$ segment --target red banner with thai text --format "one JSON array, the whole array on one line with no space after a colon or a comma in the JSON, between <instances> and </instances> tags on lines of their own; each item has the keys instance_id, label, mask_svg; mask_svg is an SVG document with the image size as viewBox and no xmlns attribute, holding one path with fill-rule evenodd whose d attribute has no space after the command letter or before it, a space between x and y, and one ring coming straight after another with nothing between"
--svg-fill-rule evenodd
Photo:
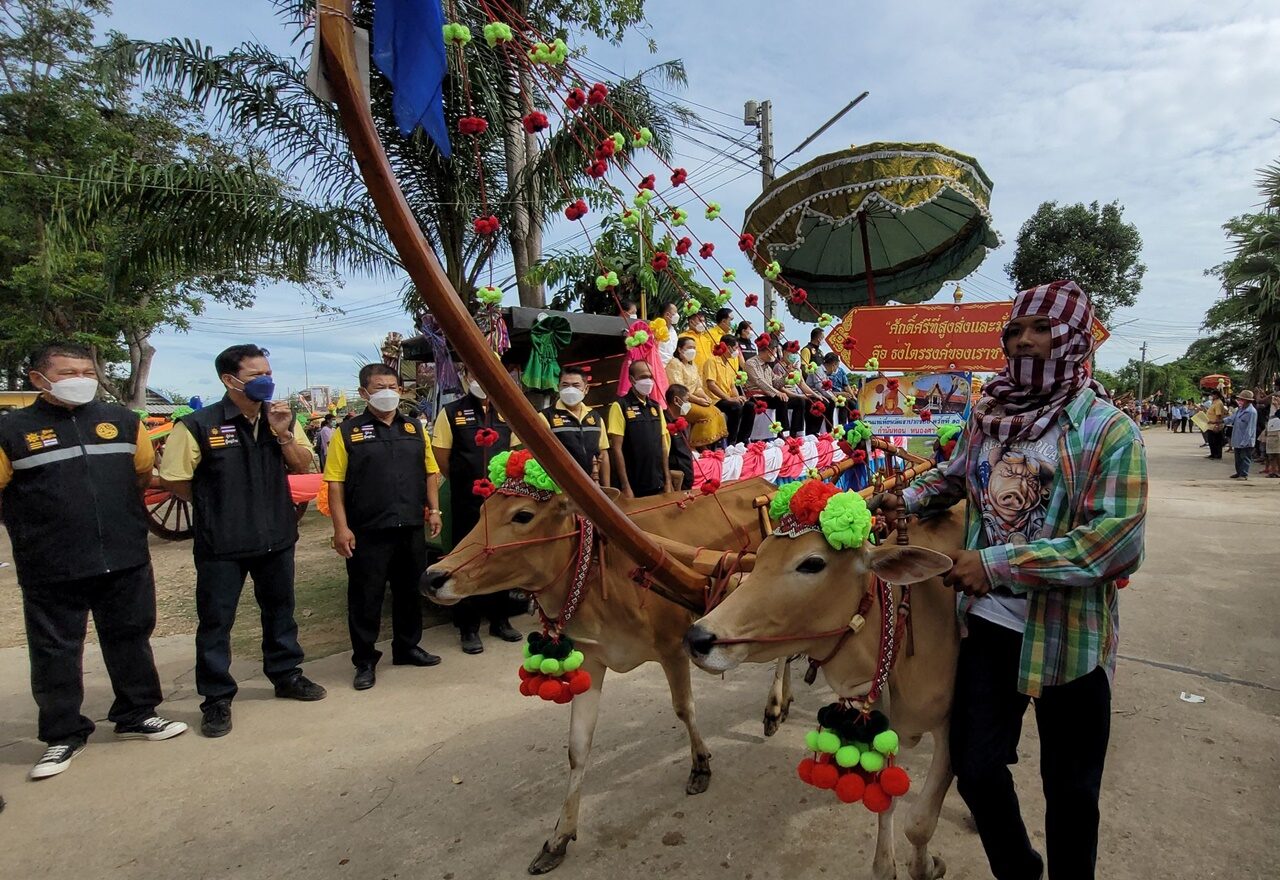
<instances>
[{"instance_id":1,"label":"red banner with thai text","mask_svg":"<svg viewBox=\"0 0 1280 880\"><path fill-rule=\"evenodd\" d=\"M996 372L1005 367L1006 359L1001 344L1001 334L1009 319L1012 301L1003 302L900 306L859 307L851 310L828 334L827 341L850 369L906 371L934 370ZM1109 338L1109 332L1095 319L1093 329L1096 348ZM873 358L876 366L867 366Z\"/></svg>"}]
</instances>

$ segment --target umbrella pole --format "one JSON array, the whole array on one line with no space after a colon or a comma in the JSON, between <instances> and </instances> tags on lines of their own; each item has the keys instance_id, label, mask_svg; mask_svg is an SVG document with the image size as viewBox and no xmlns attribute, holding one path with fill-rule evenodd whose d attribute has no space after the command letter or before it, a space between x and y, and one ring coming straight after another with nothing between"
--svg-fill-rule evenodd
<instances>
[{"instance_id":1,"label":"umbrella pole","mask_svg":"<svg viewBox=\"0 0 1280 880\"><path fill-rule=\"evenodd\" d=\"M867 228L867 220L865 211L859 211L857 215L858 219L862 249L864 260L865 274L868 290L868 305L873 306L877 305L876 301L874 276L872 269Z\"/></svg>"}]
</instances>

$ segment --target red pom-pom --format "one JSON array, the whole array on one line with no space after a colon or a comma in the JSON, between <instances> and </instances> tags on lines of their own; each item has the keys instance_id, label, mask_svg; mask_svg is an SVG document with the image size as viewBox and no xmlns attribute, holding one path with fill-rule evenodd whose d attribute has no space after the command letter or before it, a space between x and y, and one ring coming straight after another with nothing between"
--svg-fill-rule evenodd
<instances>
[{"instance_id":1,"label":"red pom-pom","mask_svg":"<svg viewBox=\"0 0 1280 880\"><path fill-rule=\"evenodd\" d=\"M932 414L930 409L926 408L919 411L919 415L922 421L929 422L932 420Z\"/></svg>"},{"instance_id":2,"label":"red pom-pom","mask_svg":"<svg viewBox=\"0 0 1280 880\"><path fill-rule=\"evenodd\" d=\"M853 451L850 457L851 457L854 465L862 465L866 463L867 459L867 455L864 449L859 448Z\"/></svg>"},{"instance_id":3,"label":"red pom-pom","mask_svg":"<svg viewBox=\"0 0 1280 880\"><path fill-rule=\"evenodd\" d=\"M769 407L768 402L763 398L757 398L754 402L754 407L756 414L763 414L768 411Z\"/></svg>"},{"instance_id":4,"label":"red pom-pom","mask_svg":"<svg viewBox=\"0 0 1280 880\"><path fill-rule=\"evenodd\" d=\"M793 495L790 502L790 511L797 521L805 525L813 525L817 523L821 512L830 498L835 495L840 494L840 490L832 484L816 480L808 480Z\"/></svg>"},{"instance_id":5,"label":"red pom-pom","mask_svg":"<svg viewBox=\"0 0 1280 880\"><path fill-rule=\"evenodd\" d=\"M608 95L608 89L605 84L597 82L591 86L590 90L587 96L587 102L592 105L598 105L604 103Z\"/></svg>"},{"instance_id":6,"label":"red pom-pom","mask_svg":"<svg viewBox=\"0 0 1280 880\"><path fill-rule=\"evenodd\" d=\"M536 689L532 680L526 679L527 680L522 680L519 686L519 691L522 696L534 696L536 693Z\"/></svg>"},{"instance_id":7,"label":"red pom-pom","mask_svg":"<svg viewBox=\"0 0 1280 880\"><path fill-rule=\"evenodd\" d=\"M861 419L862 417L860 410L854 409L850 414L850 418L855 421Z\"/></svg>"},{"instance_id":8,"label":"red pom-pom","mask_svg":"<svg viewBox=\"0 0 1280 880\"><path fill-rule=\"evenodd\" d=\"M821 401L814 401L809 408L809 414L815 417L819 417L825 415L826 409L825 403Z\"/></svg>"},{"instance_id":9,"label":"red pom-pom","mask_svg":"<svg viewBox=\"0 0 1280 880\"><path fill-rule=\"evenodd\" d=\"M839 778L839 771L837 767L830 763L818 763L812 771L811 775L812 785L822 789L833 789L837 785Z\"/></svg>"},{"instance_id":10,"label":"red pom-pom","mask_svg":"<svg viewBox=\"0 0 1280 880\"><path fill-rule=\"evenodd\" d=\"M790 299L793 304L799 305L805 303L807 300L807 291L802 288L793 288L790 294Z\"/></svg>"},{"instance_id":11,"label":"red pom-pom","mask_svg":"<svg viewBox=\"0 0 1280 880\"><path fill-rule=\"evenodd\" d=\"M590 689L591 685L591 678L589 673L585 670L580 668L569 675L568 682L571 692L575 695L580 695Z\"/></svg>"},{"instance_id":12,"label":"red pom-pom","mask_svg":"<svg viewBox=\"0 0 1280 880\"><path fill-rule=\"evenodd\" d=\"M604 177L608 171L608 166L605 160L597 159L586 166L585 173L592 178L599 179Z\"/></svg>"},{"instance_id":13,"label":"red pom-pom","mask_svg":"<svg viewBox=\"0 0 1280 880\"><path fill-rule=\"evenodd\" d=\"M879 783L884 792L891 797L899 797L904 795L910 790L910 780L908 774L903 768L896 766L891 766L882 771L879 778Z\"/></svg>"},{"instance_id":14,"label":"red pom-pom","mask_svg":"<svg viewBox=\"0 0 1280 880\"><path fill-rule=\"evenodd\" d=\"M679 186L685 183L687 179L687 171L681 167L673 170L671 177L671 182L673 186Z\"/></svg>"},{"instance_id":15,"label":"red pom-pom","mask_svg":"<svg viewBox=\"0 0 1280 880\"><path fill-rule=\"evenodd\" d=\"M786 343L784 348L787 353L799 353L801 346L798 340L793 340Z\"/></svg>"},{"instance_id":16,"label":"red pom-pom","mask_svg":"<svg viewBox=\"0 0 1280 880\"><path fill-rule=\"evenodd\" d=\"M747 294L745 298L745 307L752 308L757 306L759 302L759 296L753 293L751 294Z\"/></svg>"},{"instance_id":17,"label":"red pom-pom","mask_svg":"<svg viewBox=\"0 0 1280 880\"><path fill-rule=\"evenodd\" d=\"M682 256L687 254L691 248L692 244L692 240L688 237L683 237L676 243L675 250L677 254Z\"/></svg>"},{"instance_id":18,"label":"red pom-pom","mask_svg":"<svg viewBox=\"0 0 1280 880\"><path fill-rule=\"evenodd\" d=\"M887 379L888 390L896 390L899 386L899 381L896 377Z\"/></svg>"},{"instance_id":19,"label":"red pom-pom","mask_svg":"<svg viewBox=\"0 0 1280 880\"><path fill-rule=\"evenodd\" d=\"M655 272L659 272L664 271L668 268L670 259L668 254L662 251L656 251L651 260L651 266Z\"/></svg>"},{"instance_id":20,"label":"red pom-pom","mask_svg":"<svg viewBox=\"0 0 1280 880\"><path fill-rule=\"evenodd\" d=\"M581 109L587 103L587 94L583 89L576 87L569 91L565 98L564 104L571 110L574 111Z\"/></svg>"},{"instance_id":21,"label":"red pom-pom","mask_svg":"<svg viewBox=\"0 0 1280 880\"><path fill-rule=\"evenodd\" d=\"M545 701L553 701L562 693L562 684L558 679L546 678L541 684L538 689L538 696Z\"/></svg>"},{"instance_id":22,"label":"red pom-pom","mask_svg":"<svg viewBox=\"0 0 1280 880\"><path fill-rule=\"evenodd\" d=\"M539 111L532 111L523 117L522 124L526 132L530 134L535 134L549 128L550 124L546 115Z\"/></svg>"},{"instance_id":23,"label":"red pom-pom","mask_svg":"<svg viewBox=\"0 0 1280 880\"><path fill-rule=\"evenodd\" d=\"M713 346L712 353L713 355L719 357L724 357L728 352L728 346L723 342L718 342Z\"/></svg>"},{"instance_id":24,"label":"red pom-pom","mask_svg":"<svg viewBox=\"0 0 1280 880\"><path fill-rule=\"evenodd\" d=\"M882 813L889 809L892 803L892 799L877 782L866 785L863 795L863 802L867 809L874 813Z\"/></svg>"},{"instance_id":25,"label":"red pom-pom","mask_svg":"<svg viewBox=\"0 0 1280 880\"><path fill-rule=\"evenodd\" d=\"M584 199L579 198L565 208L564 214L568 220L573 221L579 220L589 212L588 206Z\"/></svg>"},{"instance_id":26,"label":"red pom-pom","mask_svg":"<svg viewBox=\"0 0 1280 880\"><path fill-rule=\"evenodd\" d=\"M1122 589L1126 588L1130 585L1131 579L1127 576L1122 578L1117 578L1115 582L1117 589ZM955 441L952 441L952 443L948 444L948 458L951 454L951 447L953 447Z\"/></svg>"},{"instance_id":27,"label":"red pom-pom","mask_svg":"<svg viewBox=\"0 0 1280 880\"><path fill-rule=\"evenodd\" d=\"M638 189L643 190L656 190L656 176L653 174L649 174L642 179L638 185Z\"/></svg>"},{"instance_id":28,"label":"red pom-pom","mask_svg":"<svg viewBox=\"0 0 1280 880\"><path fill-rule=\"evenodd\" d=\"M755 247L756 242L754 234L748 233L742 233L739 238L738 245L740 250L745 253L750 253Z\"/></svg>"},{"instance_id":29,"label":"red pom-pom","mask_svg":"<svg viewBox=\"0 0 1280 880\"><path fill-rule=\"evenodd\" d=\"M700 490L703 495L711 495L716 493L721 486L721 481L716 479L707 479L701 485Z\"/></svg>"},{"instance_id":30,"label":"red pom-pom","mask_svg":"<svg viewBox=\"0 0 1280 880\"><path fill-rule=\"evenodd\" d=\"M616 153L616 142L611 138L605 138L599 142L594 152L595 158L601 160L610 158Z\"/></svg>"},{"instance_id":31,"label":"red pom-pom","mask_svg":"<svg viewBox=\"0 0 1280 880\"><path fill-rule=\"evenodd\" d=\"M848 337L844 340L843 347L847 350L851 351L856 348L857 342L856 338L852 337Z\"/></svg>"},{"instance_id":32,"label":"red pom-pom","mask_svg":"<svg viewBox=\"0 0 1280 880\"><path fill-rule=\"evenodd\" d=\"M519 679L523 682L528 680L534 676L534 674L528 670L523 666L518 667L518 673Z\"/></svg>"},{"instance_id":33,"label":"red pom-pom","mask_svg":"<svg viewBox=\"0 0 1280 880\"><path fill-rule=\"evenodd\" d=\"M564 682L559 682L560 692L554 699L554 702L558 704L567 704L573 699L574 695L568 683Z\"/></svg>"},{"instance_id":34,"label":"red pom-pom","mask_svg":"<svg viewBox=\"0 0 1280 880\"><path fill-rule=\"evenodd\" d=\"M812 784L812 773L816 766L816 762L811 758L806 758L801 761L797 767L797 773L800 779L807 784Z\"/></svg>"},{"instance_id":35,"label":"red pom-pom","mask_svg":"<svg viewBox=\"0 0 1280 880\"><path fill-rule=\"evenodd\" d=\"M674 421L667 423L667 431L674 436L682 432L689 426L687 420L682 417L678 417Z\"/></svg>"},{"instance_id":36,"label":"red pom-pom","mask_svg":"<svg viewBox=\"0 0 1280 880\"><path fill-rule=\"evenodd\" d=\"M833 387L833 382L828 379L821 382L821 388L824 390L831 390Z\"/></svg>"},{"instance_id":37,"label":"red pom-pom","mask_svg":"<svg viewBox=\"0 0 1280 880\"><path fill-rule=\"evenodd\" d=\"M856 802L862 798L866 787L864 780L855 772L847 772L840 777L835 788L835 794L840 801L847 804Z\"/></svg>"},{"instance_id":38,"label":"red pom-pom","mask_svg":"<svg viewBox=\"0 0 1280 880\"><path fill-rule=\"evenodd\" d=\"M507 477L513 479L522 479L524 474L526 463L532 459L532 453L527 450L522 449L511 453L506 463L505 472Z\"/></svg>"},{"instance_id":39,"label":"red pom-pom","mask_svg":"<svg viewBox=\"0 0 1280 880\"><path fill-rule=\"evenodd\" d=\"M489 214L489 216L476 218L473 222L473 229L477 234L485 236L496 234L500 228L500 223L497 217Z\"/></svg>"},{"instance_id":40,"label":"red pom-pom","mask_svg":"<svg viewBox=\"0 0 1280 880\"><path fill-rule=\"evenodd\" d=\"M468 135L477 135L482 134L488 129L488 124L486 120L480 117L474 116L466 116L459 119L458 124L458 129L461 134Z\"/></svg>"},{"instance_id":41,"label":"red pom-pom","mask_svg":"<svg viewBox=\"0 0 1280 880\"><path fill-rule=\"evenodd\" d=\"M706 242L701 247L699 253L700 257L704 259L710 258L713 254L715 249L714 243Z\"/></svg>"},{"instance_id":42,"label":"red pom-pom","mask_svg":"<svg viewBox=\"0 0 1280 880\"><path fill-rule=\"evenodd\" d=\"M770 347L772 343L772 339L771 335L767 333L764 333L757 337L756 344L759 349L762 349Z\"/></svg>"},{"instance_id":43,"label":"red pom-pom","mask_svg":"<svg viewBox=\"0 0 1280 880\"><path fill-rule=\"evenodd\" d=\"M482 498L488 498L496 491L496 487L488 478L483 479L478 479L473 482L472 490L474 494Z\"/></svg>"},{"instance_id":44,"label":"red pom-pom","mask_svg":"<svg viewBox=\"0 0 1280 880\"><path fill-rule=\"evenodd\" d=\"M474 437L474 441L476 445L482 448L486 448L495 445L500 438L500 436L497 431L491 428L483 427L476 430Z\"/></svg>"}]
</instances>

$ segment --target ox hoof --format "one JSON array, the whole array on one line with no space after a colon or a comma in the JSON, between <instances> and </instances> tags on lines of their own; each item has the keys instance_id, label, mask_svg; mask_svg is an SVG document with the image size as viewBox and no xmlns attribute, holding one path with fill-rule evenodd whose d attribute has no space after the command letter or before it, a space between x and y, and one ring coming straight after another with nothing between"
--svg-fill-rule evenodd
<instances>
[{"instance_id":1,"label":"ox hoof","mask_svg":"<svg viewBox=\"0 0 1280 880\"><path fill-rule=\"evenodd\" d=\"M771 737L779 730L781 725L787 721L789 716L789 709L792 701L789 700L778 710L771 706L767 708L764 718L764 736Z\"/></svg>"},{"instance_id":2,"label":"ox hoof","mask_svg":"<svg viewBox=\"0 0 1280 880\"><path fill-rule=\"evenodd\" d=\"M711 777L711 770L708 764L703 766L695 766L691 771L686 787L686 793L689 795L696 795L704 792L709 788Z\"/></svg>"},{"instance_id":3,"label":"ox hoof","mask_svg":"<svg viewBox=\"0 0 1280 880\"><path fill-rule=\"evenodd\" d=\"M914 862L910 867L910 874L911 880L940 880L945 876L947 868L945 861L941 857L929 855L926 869L921 870L919 864Z\"/></svg>"},{"instance_id":4,"label":"ox hoof","mask_svg":"<svg viewBox=\"0 0 1280 880\"><path fill-rule=\"evenodd\" d=\"M532 875L540 875L548 873L558 867L564 860L567 854L568 838L555 847L551 847L550 841L545 842L540 853L528 867L528 873Z\"/></svg>"}]
</instances>

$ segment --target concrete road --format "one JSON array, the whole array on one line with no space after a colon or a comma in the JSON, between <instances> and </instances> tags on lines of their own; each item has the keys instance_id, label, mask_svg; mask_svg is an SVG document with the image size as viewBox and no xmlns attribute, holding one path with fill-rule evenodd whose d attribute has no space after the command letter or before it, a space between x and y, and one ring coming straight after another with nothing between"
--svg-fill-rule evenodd
<instances>
[{"instance_id":1,"label":"concrete road","mask_svg":"<svg viewBox=\"0 0 1280 880\"><path fill-rule=\"evenodd\" d=\"M434 629L425 643L446 658L435 670L384 667L376 689L352 692L348 659L337 655L308 665L308 673L331 689L319 705L277 701L250 663L242 664L234 732L218 741L189 734L167 743L115 743L105 723L68 773L40 783L26 782L25 773L40 753L22 649L0 651L0 790L9 802L0 819L0 878L420 878L430 880L521 876L554 822L564 785L567 711L516 694L517 646L493 644L477 659L459 654L449 630ZM1280 480L1229 481L1227 464L1205 461L1195 439L1148 431L1152 481L1147 563L1122 596L1124 624L1103 808L1102 876L1110 878L1280 878L1280 726ZM775 738L763 740L759 722L770 672L762 666L739 670L724 681L694 673L700 723L714 753L712 788L696 798L683 794L689 754L657 668L609 679L584 799L581 835L558 874L562 878L636 877L767 878L868 877L875 822L861 806L844 807L793 778L804 732L829 694L800 685L791 721ZM960 800L951 792L934 842L953 879L989 876ZM175 636L156 645L171 697L164 711L196 725L199 702L191 687L191 639ZM1040 828L1043 816L1035 764L1036 735L1030 717L1017 774L1029 823ZM111 699L96 648L87 652L88 713L102 718ZM925 755L906 760L913 777L924 772ZM1204 703L1183 702L1182 692L1202 695ZM899 863L905 877L905 845L900 836Z\"/></svg>"}]
</instances>

